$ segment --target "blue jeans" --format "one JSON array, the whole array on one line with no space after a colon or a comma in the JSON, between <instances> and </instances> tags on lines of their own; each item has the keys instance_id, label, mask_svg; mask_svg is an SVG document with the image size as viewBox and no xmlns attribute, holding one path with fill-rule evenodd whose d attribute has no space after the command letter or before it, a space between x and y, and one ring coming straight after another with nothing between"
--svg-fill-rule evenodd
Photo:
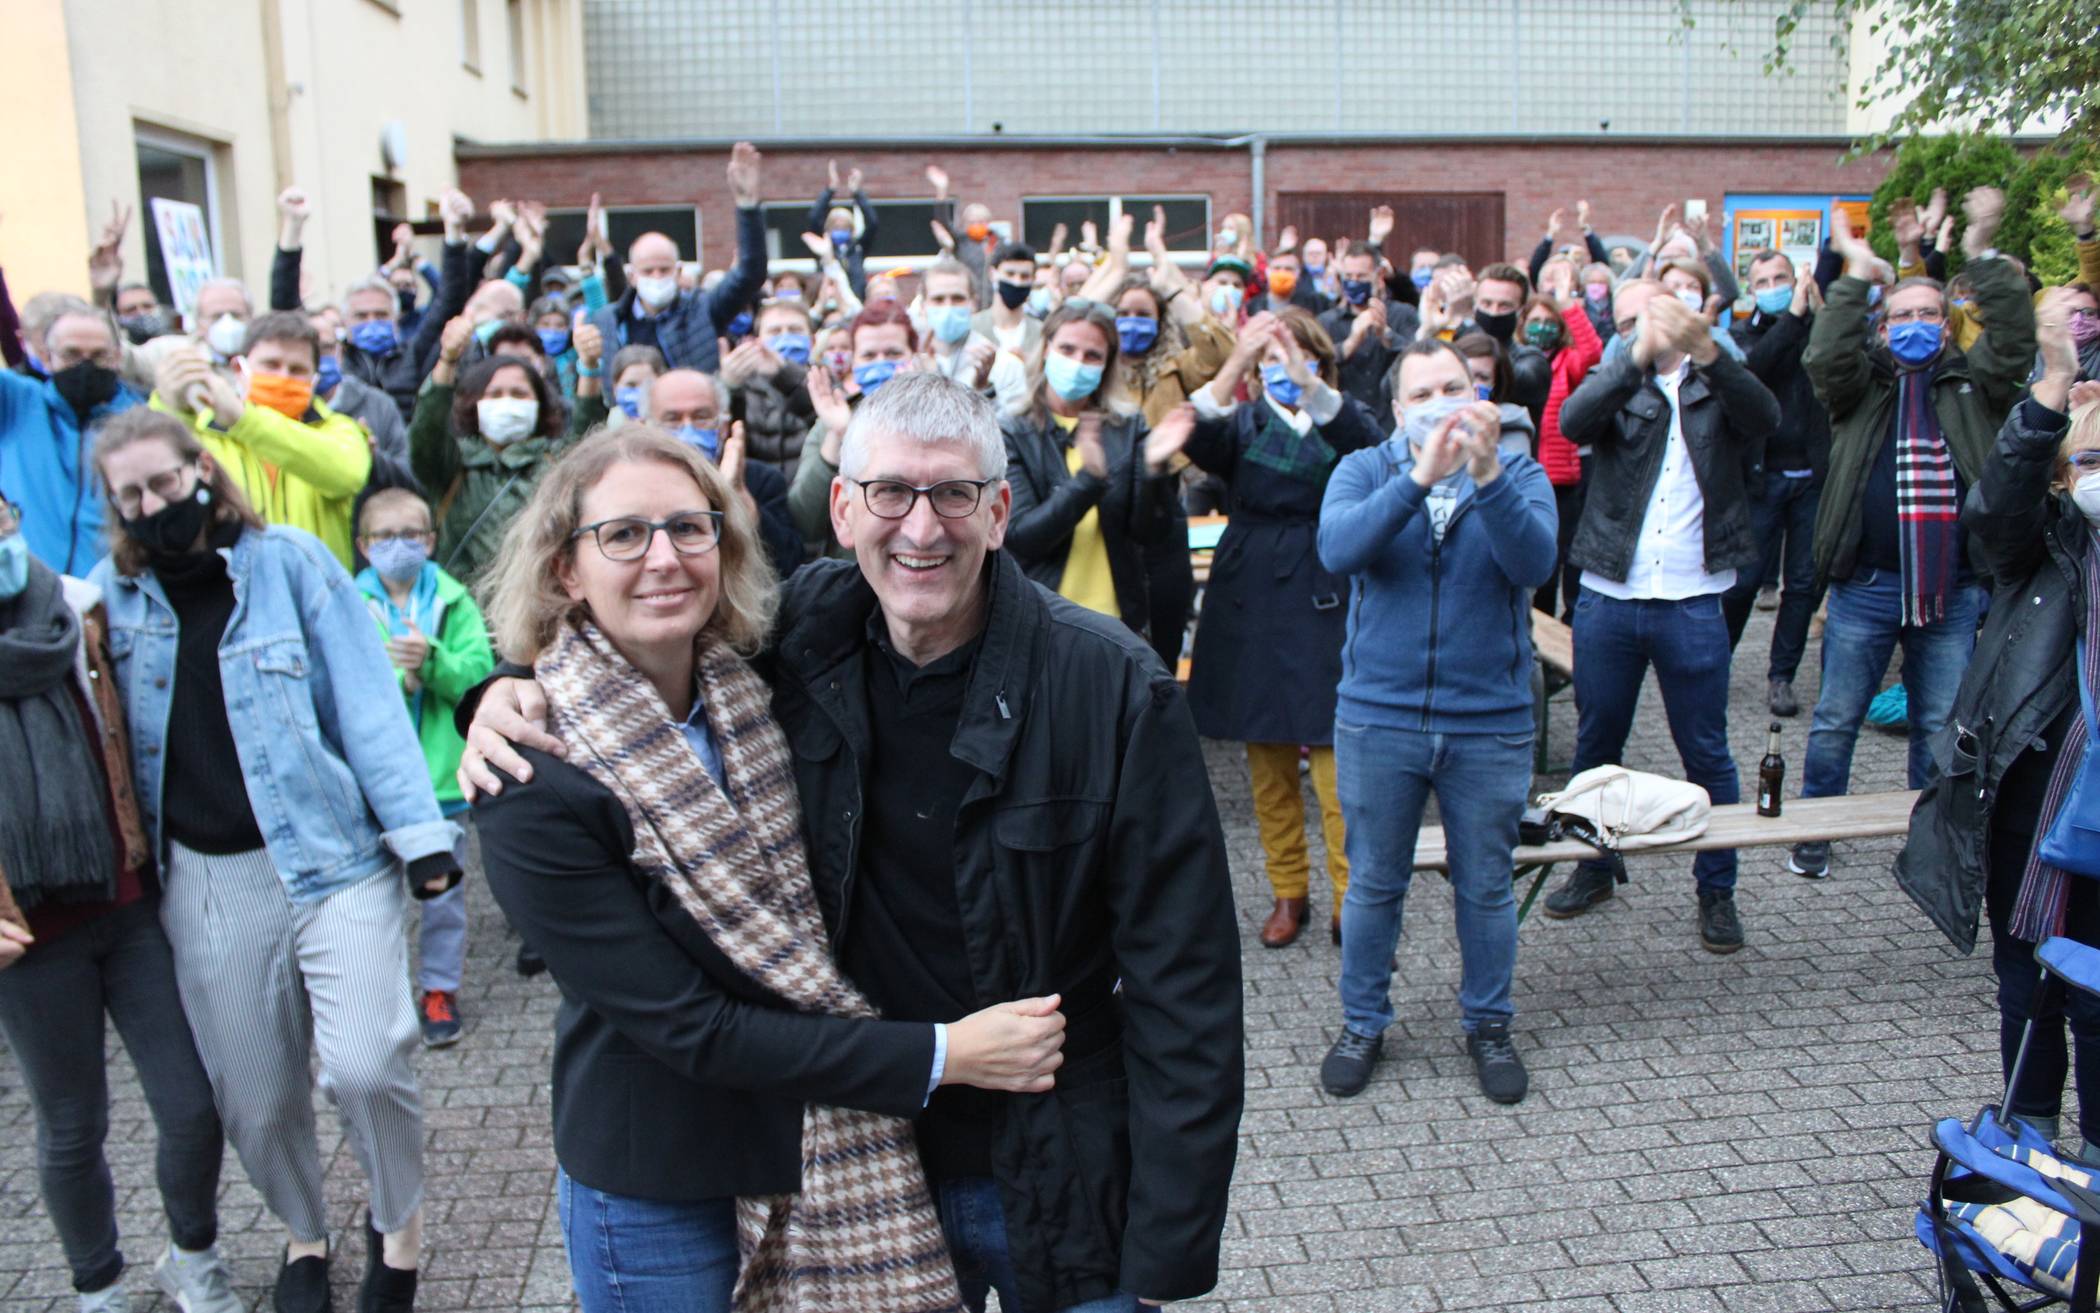
<instances>
[{"instance_id":1,"label":"blue jeans","mask_svg":"<svg viewBox=\"0 0 2100 1313\"><path fill-rule=\"evenodd\" d=\"M417 976L419 990L457 992L460 986L468 922L463 883L441 895L421 902L420 953Z\"/></svg>"},{"instance_id":2,"label":"blue jeans","mask_svg":"<svg viewBox=\"0 0 2100 1313\"><path fill-rule=\"evenodd\" d=\"M1647 669L1652 663L1686 779L1705 788L1714 805L1739 802L1739 778L1726 733L1731 653L1719 594L1672 600L1618 600L1586 588L1578 595L1573 626L1578 729L1572 771L1621 762ZM1737 863L1734 849L1700 852L1692 868L1700 892L1731 892L1735 886Z\"/></svg>"},{"instance_id":3,"label":"blue jeans","mask_svg":"<svg viewBox=\"0 0 2100 1313\"><path fill-rule=\"evenodd\" d=\"M1532 733L1431 733L1336 722L1337 790L1344 816L1352 878L1342 908L1343 949L1339 988L1345 1025L1358 1034L1376 1037L1395 1019L1389 990L1393 956L1402 930L1404 899L1410 887L1416 839L1427 799L1434 791L1446 834L1462 968L1460 1003L1463 1029L1470 1034L1483 1022L1513 1018L1511 994L1517 942L1512 855L1531 780Z\"/></svg>"},{"instance_id":4,"label":"blue jeans","mask_svg":"<svg viewBox=\"0 0 2100 1313\"><path fill-rule=\"evenodd\" d=\"M1784 587L1775 623L1768 661L1767 678L1793 680L1798 673L1812 619L1822 597L1816 586L1812 538L1820 504L1822 479L1811 477L1790 478L1777 472L1766 473L1762 497L1749 503L1753 534L1762 556L1755 574L1745 572L1722 599L1732 648L1739 641L1763 581L1780 578L1783 564Z\"/></svg>"},{"instance_id":5,"label":"blue jeans","mask_svg":"<svg viewBox=\"0 0 2100 1313\"><path fill-rule=\"evenodd\" d=\"M1878 693L1894 647L1900 642L1903 650L1902 677L1908 704L1909 734L1908 787L1922 789L1936 774L1928 742L1947 722L1971 655L1980 616L1981 590L1972 586L1955 588L1947 598L1945 618L1926 626L1905 626L1902 619L1901 571L1869 571L1830 585L1821 659L1821 685L1806 749L1803 772L1803 797L1837 796L1847 793L1852 755L1869 703Z\"/></svg>"},{"instance_id":6,"label":"blue jeans","mask_svg":"<svg viewBox=\"0 0 2100 1313\"><path fill-rule=\"evenodd\" d=\"M582 1313L729 1313L739 1262L734 1198L689 1202L661 1202L606 1193L581 1184L562 1171L558 1173L558 1197L565 1247Z\"/></svg>"},{"instance_id":7,"label":"blue jeans","mask_svg":"<svg viewBox=\"0 0 2100 1313\"><path fill-rule=\"evenodd\" d=\"M983 1313L989 1290L998 1290L1002 1313L1029 1313L1018 1299L1018 1277L1012 1262L997 1182L987 1177L965 1177L939 1182L937 1189L939 1215L958 1276L965 1305L974 1313ZM1137 1295L1119 1292L1062 1309L1055 1313L1134 1313L1139 1307Z\"/></svg>"}]
</instances>

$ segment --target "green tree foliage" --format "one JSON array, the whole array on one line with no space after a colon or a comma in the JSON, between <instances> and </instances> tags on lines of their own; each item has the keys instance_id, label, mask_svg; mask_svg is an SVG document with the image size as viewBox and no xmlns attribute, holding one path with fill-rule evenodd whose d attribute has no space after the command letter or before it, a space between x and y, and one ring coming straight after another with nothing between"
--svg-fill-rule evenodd
<instances>
[{"instance_id":1,"label":"green tree foliage","mask_svg":"<svg viewBox=\"0 0 2100 1313\"><path fill-rule=\"evenodd\" d=\"M1948 193L1948 212L1956 218L1956 236L1946 253L1950 276L1964 264L1959 239L1961 197L1975 187L1994 186L2006 192L2005 219L1995 240L1996 248L2030 263L2045 281L2062 281L2077 267L2071 234L2056 214L2066 196L2065 183L2074 174L2100 167L2100 149L2063 143L2025 157L2004 138L1979 133L1954 136L1918 137L1903 142L1890 169L1869 203L1870 241L1877 253L1893 262L1898 258L1888 211L1892 200L1904 196L1923 206L1937 187Z\"/></svg>"}]
</instances>

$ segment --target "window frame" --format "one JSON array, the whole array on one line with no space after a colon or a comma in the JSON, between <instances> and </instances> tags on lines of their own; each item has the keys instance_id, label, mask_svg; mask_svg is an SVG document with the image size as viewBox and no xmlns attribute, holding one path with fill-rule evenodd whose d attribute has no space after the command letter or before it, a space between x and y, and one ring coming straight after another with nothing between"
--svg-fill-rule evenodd
<instances>
[{"instance_id":1,"label":"window frame","mask_svg":"<svg viewBox=\"0 0 2100 1313\"><path fill-rule=\"evenodd\" d=\"M229 277L222 223L221 192L218 176L218 143L165 128L133 120L132 176L136 182L139 173L138 146L143 145L172 154L199 160L202 165L205 199L203 207L213 263L220 277ZM153 234L152 240L158 241L149 203L141 188L139 203L143 239L147 233ZM172 284L169 290L169 304L173 304Z\"/></svg>"},{"instance_id":2,"label":"window frame","mask_svg":"<svg viewBox=\"0 0 2100 1313\"><path fill-rule=\"evenodd\" d=\"M484 76L481 61L479 0L458 0L459 10L460 61L463 68L478 77Z\"/></svg>"},{"instance_id":3,"label":"window frame","mask_svg":"<svg viewBox=\"0 0 2100 1313\"><path fill-rule=\"evenodd\" d=\"M1214 197L1209 193L1158 193L1133 197L1143 202L1201 202L1204 207L1205 245L1197 248L1169 248L1168 255L1176 264L1207 261L1210 255L1208 234L1213 232ZM1033 203L1059 203L1064 204L1106 201L1109 207L1109 222L1113 223L1123 212L1123 202L1132 194L1069 193L1065 194L1025 194L1020 198L1021 211L1016 228L1023 241L1028 230L1027 207ZM1132 235L1132 266L1139 267L1150 263L1143 247L1144 224L1149 221L1149 213L1137 213ZM1070 231L1067 240L1077 240L1079 233ZM1054 255L1049 252L1038 252L1039 259ZM1107 235L1105 231L1099 235L1105 245Z\"/></svg>"}]
</instances>

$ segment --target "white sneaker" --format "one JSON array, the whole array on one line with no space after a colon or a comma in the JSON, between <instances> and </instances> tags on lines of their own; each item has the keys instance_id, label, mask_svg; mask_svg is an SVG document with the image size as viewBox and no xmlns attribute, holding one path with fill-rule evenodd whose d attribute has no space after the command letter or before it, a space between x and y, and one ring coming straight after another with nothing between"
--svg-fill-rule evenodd
<instances>
[{"instance_id":1,"label":"white sneaker","mask_svg":"<svg viewBox=\"0 0 2100 1313\"><path fill-rule=\"evenodd\" d=\"M183 1313L247 1313L246 1307L234 1290L230 1275L215 1246L193 1253L180 1252L171 1245L154 1266L156 1283Z\"/></svg>"},{"instance_id":2,"label":"white sneaker","mask_svg":"<svg viewBox=\"0 0 2100 1313\"><path fill-rule=\"evenodd\" d=\"M128 1299L120 1280L98 1292L78 1294L79 1313L131 1313Z\"/></svg>"}]
</instances>

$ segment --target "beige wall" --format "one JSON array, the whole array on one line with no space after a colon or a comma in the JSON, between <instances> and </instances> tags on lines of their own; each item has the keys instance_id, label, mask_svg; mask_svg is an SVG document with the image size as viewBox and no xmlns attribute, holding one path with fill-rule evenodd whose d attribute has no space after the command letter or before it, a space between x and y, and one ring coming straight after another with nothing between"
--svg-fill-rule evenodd
<instances>
[{"instance_id":1,"label":"beige wall","mask_svg":"<svg viewBox=\"0 0 2100 1313\"><path fill-rule=\"evenodd\" d=\"M85 292L89 237L116 199L139 209L135 129L150 129L208 145L216 160L218 246L223 271L248 282L259 303L266 295L279 189L295 182L311 193L318 213L306 236L308 289L330 297L373 266L372 178L386 175L404 185L411 217L454 182L453 136L490 140L555 139L583 135L584 119L581 0L522 0L527 51L525 95L513 92L505 0L475 0L480 36L480 73L462 67L461 0L6 0L5 37L0 43L0 100L15 128L0 181L0 260L17 301L48 287ZM285 105L273 125L265 15L276 13ZM406 159L389 175L379 154L382 125L399 118L406 133ZM140 213L125 240L126 279L143 277L146 214ZM291 176L280 178L280 148Z\"/></svg>"}]
</instances>

